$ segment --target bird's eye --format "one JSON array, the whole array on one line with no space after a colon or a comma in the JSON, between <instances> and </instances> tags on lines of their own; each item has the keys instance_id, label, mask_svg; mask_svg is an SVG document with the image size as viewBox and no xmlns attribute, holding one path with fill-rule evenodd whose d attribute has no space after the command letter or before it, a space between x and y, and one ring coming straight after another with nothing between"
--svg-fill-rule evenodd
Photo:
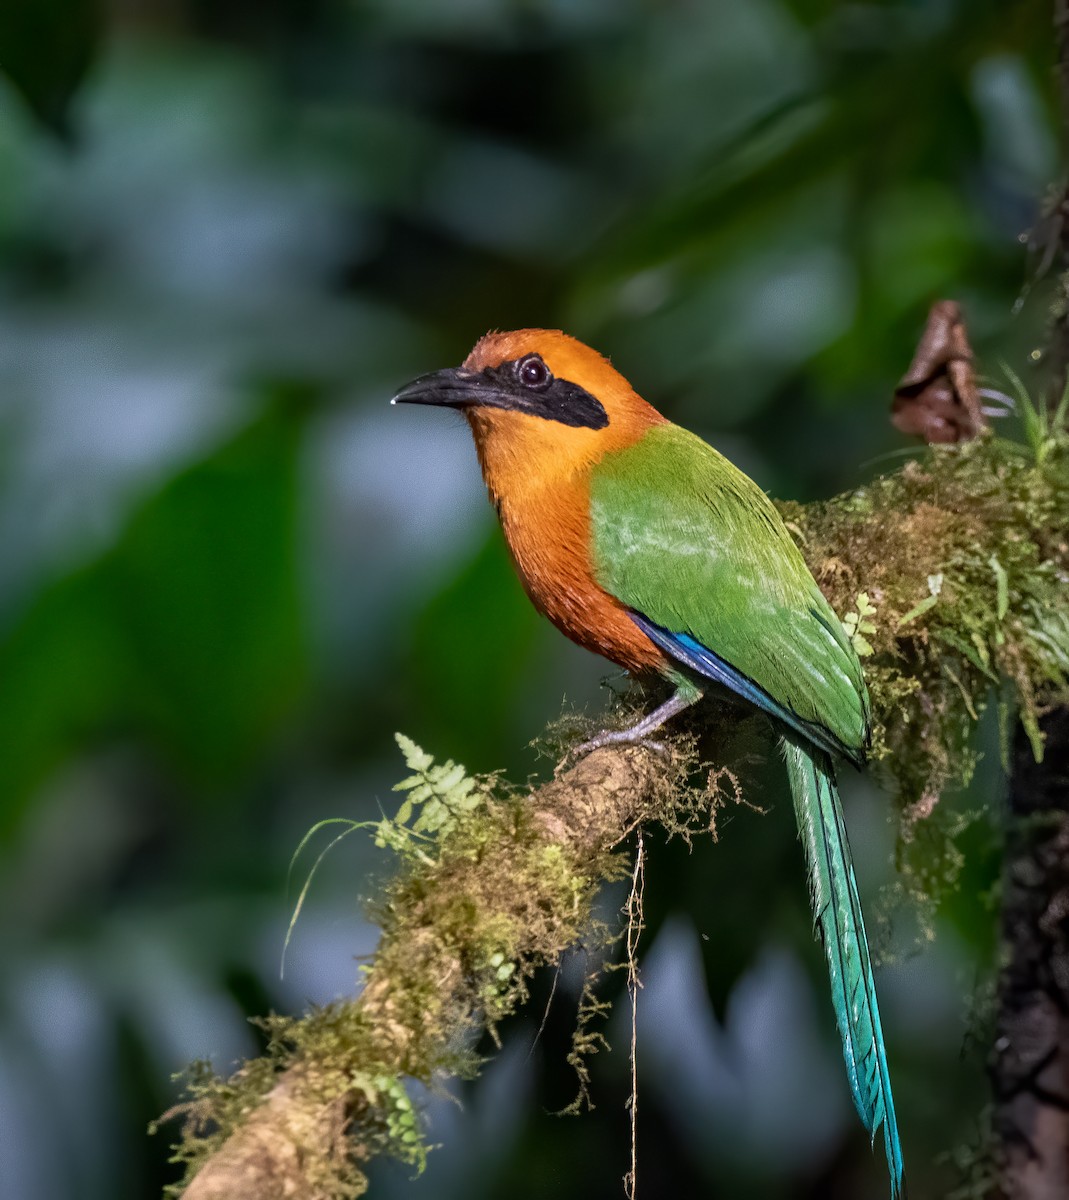
<instances>
[{"instance_id":1,"label":"bird's eye","mask_svg":"<svg viewBox=\"0 0 1069 1200\"><path fill-rule=\"evenodd\" d=\"M539 355L531 355L519 361L517 374L520 383L529 388L538 389L545 387L550 381L552 377L550 371Z\"/></svg>"}]
</instances>

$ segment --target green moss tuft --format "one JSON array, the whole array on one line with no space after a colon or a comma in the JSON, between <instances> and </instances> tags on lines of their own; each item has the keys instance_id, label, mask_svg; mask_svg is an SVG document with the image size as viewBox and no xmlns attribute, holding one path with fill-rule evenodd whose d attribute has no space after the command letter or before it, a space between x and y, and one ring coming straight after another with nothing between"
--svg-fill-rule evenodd
<instances>
[{"instance_id":1,"label":"green moss tuft","mask_svg":"<svg viewBox=\"0 0 1069 1200\"><path fill-rule=\"evenodd\" d=\"M976 760L971 748L974 726L992 702L1019 715L1039 757L1043 750L1037 719L1046 708L1069 699L1069 442L1050 434L1040 456L1011 441L989 435L959 446L934 448L893 475L822 505L783 505L784 514L826 596L848 624L864 602L864 636L871 650L864 663L876 717L871 759L901 799L904 811L926 816L945 787L967 783Z\"/></svg>"},{"instance_id":2,"label":"green moss tuft","mask_svg":"<svg viewBox=\"0 0 1069 1200\"><path fill-rule=\"evenodd\" d=\"M871 760L875 774L897 800L900 825L894 907L911 912L921 943L932 935L932 915L941 898L958 886L965 864L968 831L990 815L945 804L944 795L968 785L977 762L976 725L991 706L997 707L1005 762L1014 720L1020 719L1038 759L1044 750L1038 720L1046 709L1069 701L1069 439L1055 424L1034 418L1027 446L991 435L957 446L931 448L894 474L823 504L781 507L820 586L851 632L864 635L863 660L875 714Z\"/></svg>"}]
</instances>

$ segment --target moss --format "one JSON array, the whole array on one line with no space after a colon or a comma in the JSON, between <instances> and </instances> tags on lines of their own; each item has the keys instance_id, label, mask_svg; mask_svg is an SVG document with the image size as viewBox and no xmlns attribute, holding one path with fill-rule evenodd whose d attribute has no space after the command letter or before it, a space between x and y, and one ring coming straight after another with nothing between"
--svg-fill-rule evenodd
<instances>
[{"instance_id":1,"label":"moss","mask_svg":"<svg viewBox=\"0 0 1069 1200\"><path fill-rule=\"evenodd\" d=\"M1038 718L1050 707L1069 702L1069 438L1039 420L1027 446L989 435L959 446L932 448L897 472L823 504L781 507L823 591L850 628L850 614L864 614L864 666L875 712L871 767L898 804L899 835L896 859L898 875L890 905L900 910L903 898L922 942L932 936L932 915L942 896L957 886L965 865L964 838L971 825L990 815L944 803L943 796L968 785L977 761L975 728L987 710L997 707L1005 761L1014 720L1019 717L1038 759L1043 750Z\"/></svg>"},{"instance_id":2,"label":"moss","mask_svg":"<svg viewBox=\"0 0 1069 1200\"><path fill-rule=\"evenodd\" d=\"M613 844L626 833L607 821L611 834L594 842L549 839L532 811L531 798L494 779L473 779L453 763L438 765L406 739L399 740L413 774L399 786L406 794L397 816L374 826L377 843L397 855L398 871L376 896L371 911L383 931L360 998L313 1011L300 1018L273 1016L263 1023L270 1040L265 1054L222 1079L201 1063L187 1077L187 1100L169 1115L182 1118L183 1134L174 1159L186 1167L186 1182L260 1111L279 1080L290 1081L300 1097L291 1107L306 1112L339 1112L346 1136L323 1145L311 1123L284 1129L315 1188L308 1194L328 1200L360 1195L366 1187L365 1162L384 1153L421 1168L427 1153L418 1120L402 1086L405 1077L433 1086L443 1077L472 1075L480 1066L470 1047L484 1030L496 1036L496 1026L526 1000L532 974L583 938L589 946L605 949L617 934L591 916L599 884L625 876L628 864ZM671 828L689 829L704 795L690 787L692 748L686 740L659 756L648 806L635 819L662 818ZM578 1062L599 1043L583 1026L577 1039Z\"/></svg>"},{"instance_id":3,"label":"moss","mask_svg":"<svg viewBox=\"0 0 1069 1200\"><path fill-rule=\"evenodd\" d=\"M868 598L866 670L875 716L871 760L900 798L904 813L925 816L946 786L966 784L976 761L970 747L974 726L992 702L1017 711L1040 756L1039 714L1069 697L1069 447L1061 438L1039 459L1019 444L989 435L961 446L935 448L894 474L822 505L783 505L784 514L825 594L843 618L857 611L859 596Z\"/></svg>"}]
</instances>

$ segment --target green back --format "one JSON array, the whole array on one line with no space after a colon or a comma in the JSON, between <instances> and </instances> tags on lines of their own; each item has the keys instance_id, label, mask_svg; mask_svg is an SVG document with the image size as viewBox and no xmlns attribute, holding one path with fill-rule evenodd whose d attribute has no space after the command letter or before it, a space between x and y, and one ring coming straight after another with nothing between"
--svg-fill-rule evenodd
<instances>
[{"instance_id":1,"label":"green back","mask_svg":"<svg viewBox=\"0 0 1069 1200\"><path fill-rule=\"evenodd\" d=\"M868 699L858 659L837 616L823 597L774 506L752 480L701 439L676 425L655 425L636 445L607 455L594 470L591 484L592 554L596 579L612 596L672 633L691 637L758 685L776 702L806 721L823 727L854 757L865 747L869 722Z\"/></svg>"}]
</instances>

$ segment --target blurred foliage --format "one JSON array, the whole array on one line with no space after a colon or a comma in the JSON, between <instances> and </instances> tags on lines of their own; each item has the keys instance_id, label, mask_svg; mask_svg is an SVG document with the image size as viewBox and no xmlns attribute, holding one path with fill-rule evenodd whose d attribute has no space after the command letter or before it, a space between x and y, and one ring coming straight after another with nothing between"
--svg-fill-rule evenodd
<instances>
[{"instance_id":1,"label":"blurred foliage","mask_svg":"<svg viewBox=\"0 0 1069 1200\"><path fill-rule=\"evenodd\" d=\"M92 563L42 589L15 623L0 652L0 706L12 715L0 734L0 755L5 765L4 834L16 834L26 806L50 771L89 740L118 737L147 743L198 797L206 787L231 783L260 756L299 693L304 659L295 552L295 443L291 424L267 413L208 458L173 478L135 512L115 546Z\"/></svg>"},{"instance_id":2,"label":"blurred foliage","mask_svg":"<svg viewBox=\"0 0 1069 1200\"><path fill-rule=\"evenodd\" d=\"M68 107L74 93L89 69L98 46L101 12L96 0L9 0L0 11L0 70L20 90L25 101L36 115L58 133L66 131Z\"/></svg>"},{"instance_id":3,"label":"blurred foliage","mask_svg":"<svg viewBox=\"0 0 1069 1200\"><path fill-rule=\"evenodd\" d=\"M605 670L531 614L494 532L464 428L384 406L397 383L460 358L487 327L561 325L606 351L649 399L723 448L775 495L807 500L866 482L902 448L885 415L933 298L961 300L980 364L1040 374L1049 283L1028 278L1020 240L1058 167L1047 7L982 0L766 0L657 3L634 0L339 0L203 3L193 0L13 0L0 11L0 836L5 971L0 993L0 1193L35 1200L146 1197L174 1177L163 1139L145 1141L145 1124L172 1102L171 1072L208 1053L222 1066L256 1046L243 1016L329 1000L354 986L352 958L374 944L351 899L372 861L350 840L325 863L279 980L286 862L305 831L324 817L374 818L392 779L390 733L402 727L437 756L521 775L538 764L526 746L567 698L595 705ZM648 878L640 1191L754 1197L883 1195L884 1180L848 1110L818 953L811 944L801 864L774 761L749 761L772 813L737 812L715 846L654 848ZM938 908L935 944L879 981L912 1187L921 1196L950 1190L936 1155L967 1138L983 1101L981 1053L958 1053L979 1016L968 1008L990 963L1000 784L996 729L981 728L979 770L952 806L982 814L962 840L966 868ZM566 1058L581 974L566 966L535 1051L503 1058L467 1096L463 1117L429 1099L433 1153L422 1183L385 1173L376 1189L450 1196L616 1195L627 1158L624 1056L602 1056L593 1083L597 1112L567 1123L541 1115L571 1099ZM889 878L884 802L859 782L849 816L865 894ZM506 1030L506 1045L531 1042L551 988L551 980ZM909 911L884 907L885 958L901 956Z\"/></svg>"}]
</instances>

